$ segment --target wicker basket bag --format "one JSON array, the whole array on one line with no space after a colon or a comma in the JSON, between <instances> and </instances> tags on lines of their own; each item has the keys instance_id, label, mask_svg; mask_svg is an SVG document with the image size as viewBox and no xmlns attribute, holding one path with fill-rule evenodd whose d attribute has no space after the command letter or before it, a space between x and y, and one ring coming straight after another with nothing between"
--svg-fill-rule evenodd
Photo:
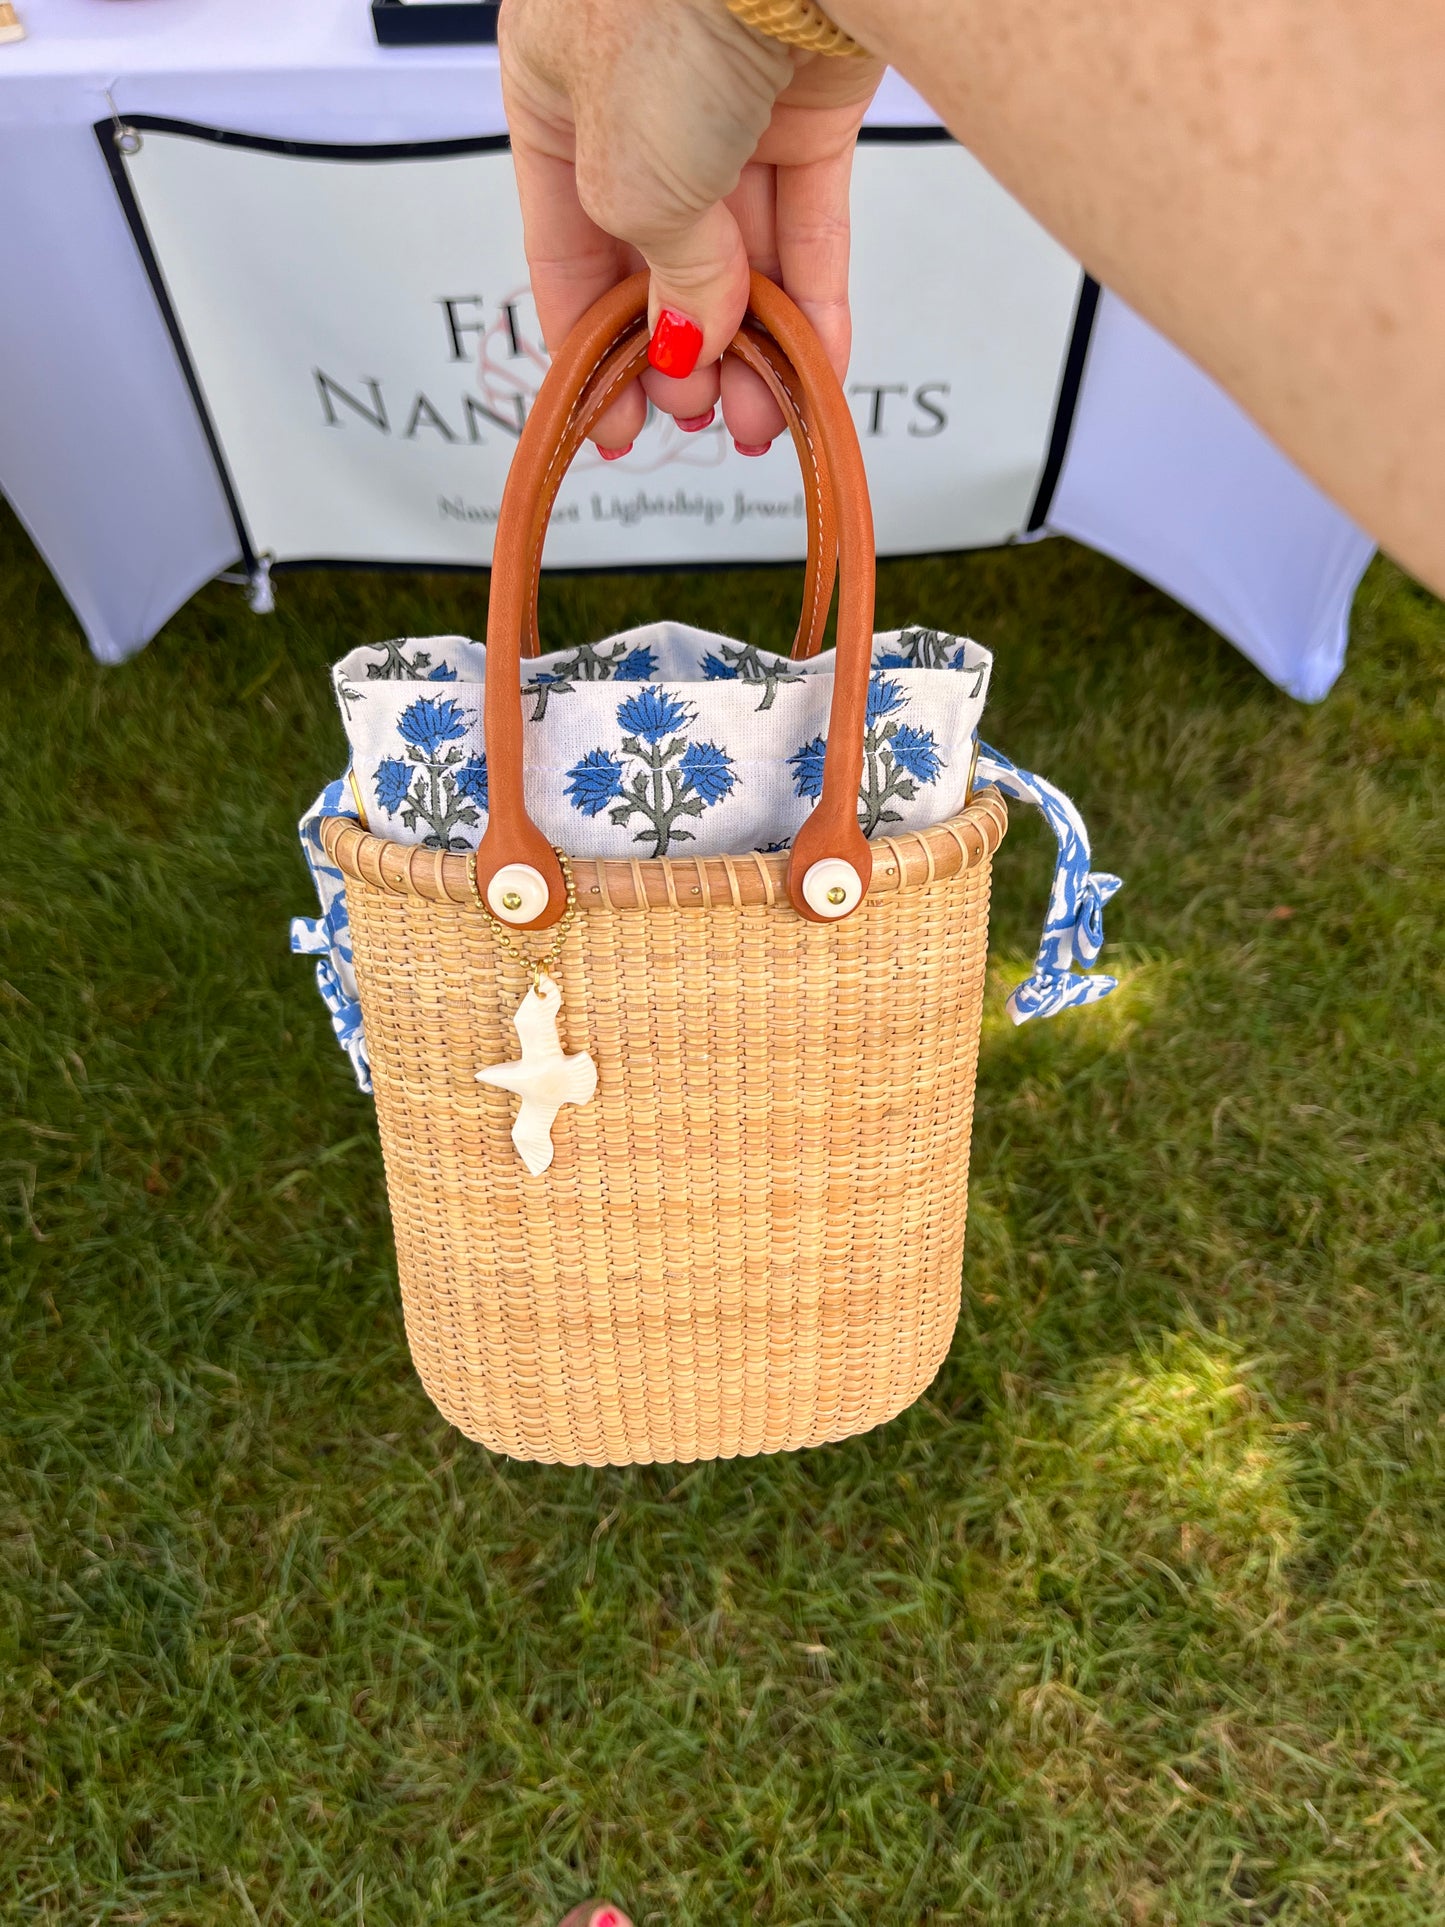
<instances>
[{"instance_id":1,"label":"wicker basket bag","mask_svg":"<svg viewBox=\"0 0 1445 1927\"><path fill-rule=\"evenodd\" d=\"M590 422L643 363L646 295L638 277L592 311L554 362L517 451L499 518L490 605L484 719L492 803L476 859L386 841L337 816L321 826L325 852L344 874L411 1353L430 1398L463 1433L515 1458L574 1464L686 1461L798 1448L849 1437L892 1417L918 1397L945 1358L958 1310L992 857L1007 824L996 789L936 828L866 843L857 821L873 616L873 534L861 459L847 403L804 319L774 287L755 280L749 319L733 348L778 395L803 464L809 511L809 572L797 654L818 648L836 566L840 585L837 656L822 797L788 854L563 862L528 819L523 796L519 652L536 648L536 580L556 483ZM517 1055L514 1014L530 980L523 956L552 948L563 1048L596 1062L596 1096L557 1114L550 1167L533 1176L510 1140L518 1100L475 1074ZM546 888L542 908L505 934L497 887L520 868Z\"/></svg>"}]
</instances>

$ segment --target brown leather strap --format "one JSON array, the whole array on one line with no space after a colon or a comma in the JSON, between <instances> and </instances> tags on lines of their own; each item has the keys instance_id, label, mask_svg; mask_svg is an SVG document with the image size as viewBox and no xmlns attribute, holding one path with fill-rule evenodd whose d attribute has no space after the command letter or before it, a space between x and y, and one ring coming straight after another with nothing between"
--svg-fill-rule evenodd
<instances>
[{"instance_id":1,"label":"brown leather strap","mask_svg":"<svg viewBox=\"0 0 1445 1927\"><path fill-rule=\"evenodd\" d=\"M798 456L803 485L808 536L803 605L792 654L795 660L809 660L821 651L833 597L838 559L837 516L832 474L826 462L822 461L808 428L798 375L775 341L746 321L728 350L763 379L779 404Z\"/></svg>"},{"instance_id":2,"label":"brown leather strap","mask_svg":"<svg viewBox=\"0 0 1445 1927\"><path fill-rule=\"evenodd\" d=\"M777 345L758 330L745 327L728 350L761 376L778 402L797 451L802 474L807 534L807 554L802 611L792 650L793 660L806 660L819 653L824 640L836 573L836 526L831 477L819 461L802 422L797 375ZM551 470L532 533L534 589L522 654L531 658L541 654L535 595L543 562L543 548L556 498L568 468L594 424L627 385L646 367L647 334L642 324L605 359L580 398L564 444Z\"/></svg>"},{"instance_id":3,"label":"brown leather strap","mask_svg":"<svg viewBox=\"0 0 1445 1927\"><path fill-rule=\"evenodd\" d=\"M569 335L542 384L513 458L497 525L487 630L488 664L484 707L490 810L475 869L482 894L501 867L515 863L531 865L547 881L547 908L526 928L549 928L565 910L565 886L555 853L526 813L523 785L523 712L520 687L520 650L534 619L537 558L558 480L577 444L584 405L602 374L619 379L642 342L647 302L647 276L638 274L600 299ZM788 867L789 896L801 916L819 921L803 900L802 881L813 862L838 857L852 864L867 891L872 857L857 820L871 654L875 565L871 513L862 459L848 405L819 341L797 307L773 284L753 274L748 325L734 345L780 398L793 402L789 424L818 475L827 475L832 489L820 498L819 521L823 536L836 515L840 585L836 664L821 800L798 833ZM778 344L782 356L752 353L762 332Z\"/></svg>"}]
</instances>

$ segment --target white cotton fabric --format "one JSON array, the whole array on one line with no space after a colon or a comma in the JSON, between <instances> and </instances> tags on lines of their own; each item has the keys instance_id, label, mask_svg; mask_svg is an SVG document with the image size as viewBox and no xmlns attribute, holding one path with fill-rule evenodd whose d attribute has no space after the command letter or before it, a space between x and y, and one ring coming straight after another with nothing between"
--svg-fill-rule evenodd
<instances>
[{"instance_id":1,"label":"white cotton fabric","mask_svg":"<svg viewBox=\"0 0 1445 1927\"><path fill-rule=\"evenodd\" d=\"M665 622L523 662L524 782L529 815L550 841L574 855L588 857L706 856L786 847L818 798L833 686L833 653L803 663L683 625ZM356 799L369 829L398 841L457 851L475 849L486 827L488 788L482 719L486 650L466 637L441 637L359 646L332 673L351 748ZM992 659L977 643L929 629L911 628L875 637L859 822L869 837L932 826L965 807Z\"/></svg>"}]
</instances>

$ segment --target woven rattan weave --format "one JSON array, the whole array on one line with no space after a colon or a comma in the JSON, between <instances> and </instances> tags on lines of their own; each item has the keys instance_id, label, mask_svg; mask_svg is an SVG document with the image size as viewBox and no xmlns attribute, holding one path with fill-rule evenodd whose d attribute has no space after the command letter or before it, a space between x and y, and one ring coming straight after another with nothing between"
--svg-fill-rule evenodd
<instances>
[{"instance_id":1,"label":"woven rattan weave","mask_svg":"<svg viewBox=\"0 0 1445 1927\"><path fill-rule=\"evenodd\" d=\"M987 933L990 861L1007 824L1003 801L991 789L938 829L878 842L866 909L837 927L805 921L786 902L784 856L575 863L579 918L559 964L566 1048L591 1051L601 1074L596 1100L559 1117L553 1168L532 1178L510 1144L513 1099L474 1080L477 1069L515 1054L511 1019L528 978L499 948L470 894L465 858L382 841L342 818L324 825L324 846L345 875L409 1338L419 1375L441 1412L469 1436L519 1459L595 1464L722 1457L809 1446L859 1433L904 1409L936 1374L956 1324Z\"/></svg>"}]
</instances>

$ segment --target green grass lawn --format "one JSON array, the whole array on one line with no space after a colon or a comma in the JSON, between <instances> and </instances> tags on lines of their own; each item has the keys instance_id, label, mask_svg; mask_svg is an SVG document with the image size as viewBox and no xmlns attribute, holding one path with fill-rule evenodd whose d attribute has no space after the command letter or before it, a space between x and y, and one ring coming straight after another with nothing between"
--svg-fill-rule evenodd
<instances>
[{"instance_id":1,"label":"green grass lawn","mask_svg":"<svg viewBox=\"0 0 1445 1927\"><path fill-rule=\"evenodd\" d=\"M871 1437L794 1457L618 1471L538 1469L489 1457L438 1419L408 1367L374 1127L285 926L310 901L293 820L343 755L325 667L359 639L480 627L485 585L464 579L330 574L283 579L273 619L250 618L236 590L208 589L131 666L100 669L22 534L0 519L0 1183L5 1321L0 1444L0 1918L7 1922L539 1927L596 1889L660 1927L910 1923L1414 1925L1445 1920L1445 1232L1442 1228L1445 610L1383 562L1365 580L1344 682L1314 710L1283 697L1205 628L1122 570L1067 545L884 567L880 616L969 630L997 652L989 737L1075 792L1124 891L1108 913L1122 989L1106 1006L1014 1032L1000 1006L1035 941L1050 866L1043 832L1019 812L996 869L995 976L983 1047L964 1311L950 1360L920 1405ZM543 603L549 640L570 643L663 611L780 647L792 627L794 577L762 573L551 581Z\"/></svg>"}]
</instances>

